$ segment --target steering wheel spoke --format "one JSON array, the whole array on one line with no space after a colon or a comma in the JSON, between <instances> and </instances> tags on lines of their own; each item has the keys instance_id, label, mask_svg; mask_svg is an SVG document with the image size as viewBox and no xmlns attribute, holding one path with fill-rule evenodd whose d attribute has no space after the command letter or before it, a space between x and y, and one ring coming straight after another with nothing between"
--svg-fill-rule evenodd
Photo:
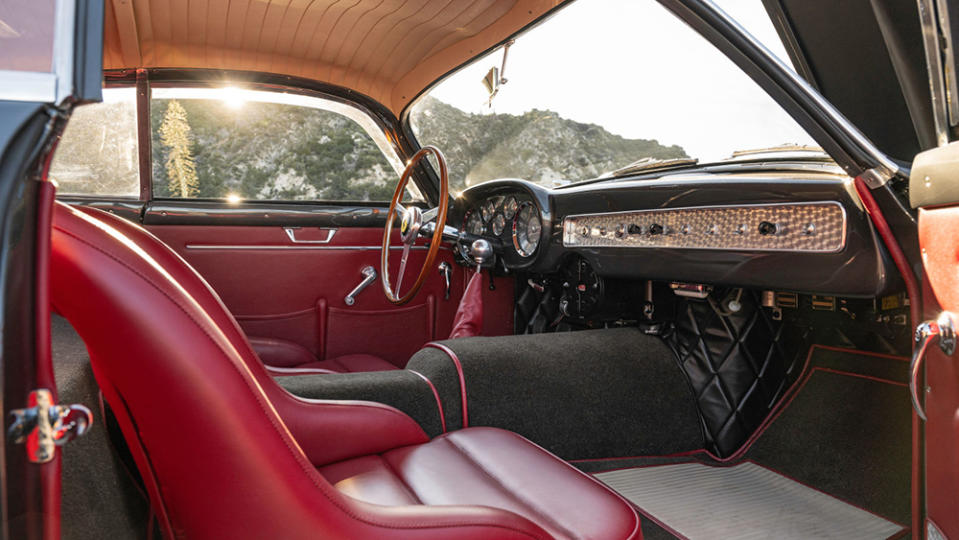
<instances>
[{"instance_id":1,"label":"steering wheel spoke","mask_svg":"<svg viewBox=\"0 0 959 540\"><path fill-rule=\"evenodd\" d=\"M436 147L426 146L416 153L409 161L400 179L391 201L386 221L381 249L381 282L385 295L391 303L399 305L409 302L422 287L438 254L446 224L449 196L447 163L444 156ZM431 153L435 156L439 166L440 188L438 207L423 212L418 206L406 207L400 203L407 184L417 163L424 157ZM412 248L421 232L430 232L432 237L429 243L425 259L410 290L401 295L401 288ZM391 234L397 219L400 224L400 233L403 247L395 289L390 285L389 259L391 248ZM434 222L433 226L423 231L424 225Z\"/></svg>"}]
</instances>

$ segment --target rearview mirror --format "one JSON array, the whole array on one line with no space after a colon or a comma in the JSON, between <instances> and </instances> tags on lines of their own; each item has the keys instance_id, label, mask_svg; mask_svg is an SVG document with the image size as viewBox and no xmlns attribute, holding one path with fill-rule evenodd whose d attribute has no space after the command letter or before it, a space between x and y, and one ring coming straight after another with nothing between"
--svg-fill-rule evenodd
<instances>
[{"instance_id":1,"label":"rearview mirror","mask_svg":"<svg viewBox=\"0 0 959 540\"><path fill-rule=\"evenodd\" d=\"M489 95L490 99L495 95L499 88L500 84L499 69L493 65L482 80L482 82Z\"/></svg>"}]
</instances>

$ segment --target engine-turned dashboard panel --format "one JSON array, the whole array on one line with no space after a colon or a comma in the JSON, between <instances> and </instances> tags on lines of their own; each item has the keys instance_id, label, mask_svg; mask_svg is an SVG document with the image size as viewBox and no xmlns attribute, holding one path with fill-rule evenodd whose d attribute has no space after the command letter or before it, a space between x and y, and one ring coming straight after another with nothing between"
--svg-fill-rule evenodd
<instances>
[{"instance_id":1,"label":"engine-turned dashboard panel","mask_svg":"<svg viewBox=\"0 0 959 540\"><path fill-rule=\"evenodd\" d=\"M837 201L789 204L747 205L678 208L566 216L563 226L563 243L564 247L623 248L670 248L761 251L814 252L826 253L841 251L845 245L846 215L844 208Z\"/></svg>"}]
</instances>

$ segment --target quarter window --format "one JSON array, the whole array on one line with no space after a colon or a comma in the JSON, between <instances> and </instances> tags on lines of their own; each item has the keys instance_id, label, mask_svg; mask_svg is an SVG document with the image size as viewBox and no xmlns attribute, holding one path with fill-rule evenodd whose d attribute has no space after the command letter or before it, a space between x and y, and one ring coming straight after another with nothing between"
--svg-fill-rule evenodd
<instances>
[{"instance_id":1,"label":"quarter window","mask_svg":"<svg viewBox=\"0 0 959 540\"><path fill-rule=\"evenodd\" d=\"M58 194L66 195L124 197L138 197L140 192L135 88L113 88L103 90L103 102L76 107L58 145L48 174L58 185Z\"/></svg>"}]
</instances>

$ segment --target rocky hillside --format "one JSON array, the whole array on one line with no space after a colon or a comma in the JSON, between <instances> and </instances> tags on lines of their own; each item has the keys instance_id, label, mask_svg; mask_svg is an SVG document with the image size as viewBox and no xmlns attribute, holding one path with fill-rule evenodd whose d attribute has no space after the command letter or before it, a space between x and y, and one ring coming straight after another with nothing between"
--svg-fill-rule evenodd
<instances>
[{"instance_id":1,"label":"rocky hillside","mask_svg":"<svg viewBox=\"0 0 959 540\"><path fill-rule=\"evenodd\" d=\"M685 151L679 146L665 146L653 139L627 139L610 133L598 125L581 123L562 118L555 112L535 109L522 115L496 114L470 114L428 96L425 102L418 105L411 120L421 144L433 144L443 150L449 162L452 188L459 189L495 178L507 177L522 178L546 185L550 185L592 178L645 157L662 159L686 157Z\"/></svg>"},{"instance_id":2,"label":"rocky hillside","mask_svg":"<svg viewBox=\"0 0 959 540\"><path fill-rule=\"evenodd\" d=\"M181 107L163 99L155 99L152 108L154 182L157 196L181 196L182 192L170 181L173 164L169 158L173 149L159 134L171 108L180 111L177 128L167 127L168 133L185 133L197 178L189 180L191 197L223 197L233 194L252 199L327 200L389 200L398 177L372 140L353 121L332 112L268 103L247 103L234 111L219 101L180 100ZM524 178L547 186L591 178L645 157L664 158L685 157L685 152L679 146L664 146L654 140L628 139L615 135L596 125L573 122L547 110L533 110L521 115L497 114L470 114L432 98L416 108L412 121L422 144L434 144L443 150L450 164L451 189L457 191L486 180L505 177Z\"/></svg>"}]
</instances>

